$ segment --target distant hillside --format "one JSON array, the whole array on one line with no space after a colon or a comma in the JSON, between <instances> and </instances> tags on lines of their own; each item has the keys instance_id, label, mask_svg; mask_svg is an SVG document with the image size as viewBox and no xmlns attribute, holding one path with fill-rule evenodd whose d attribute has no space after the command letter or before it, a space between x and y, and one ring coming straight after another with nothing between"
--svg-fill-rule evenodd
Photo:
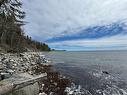
<instances>
[{"instance_id":1,"label":"distant hillside","mask_svg":"<svg viewBox=\"0 0 127 95\"><path fill-rule=\"evenodd\" d=\"M1 51L10 52L16 52L33 51L50 51L50 49L48 45L44 43L38 42L34 40L30 39L32 38L28 36L25 36L25 34L23 30L22 31L21 26L25 25L25 22L23 20L25 16L26 13L22 11L22 2L21 4L20 0L0 0L0 49Z\"/></svg>"}]
</instances>

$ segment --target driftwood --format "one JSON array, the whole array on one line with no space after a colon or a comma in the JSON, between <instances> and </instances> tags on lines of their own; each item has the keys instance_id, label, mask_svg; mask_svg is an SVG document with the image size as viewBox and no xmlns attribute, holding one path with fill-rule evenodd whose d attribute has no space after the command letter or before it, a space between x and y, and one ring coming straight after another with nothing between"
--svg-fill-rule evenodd
<instances>
[{"instance_id":1,"label":"driftwood","mask_svg":"<svg viewBox=\"0 0 127 95\"><path fill-rule=\"evenodd\" d=\"M40 81L41 80L46 78L47 74L43 74L38 76L37 76L33 78L22 81L15 81L15 83L10 83L3 86L0 86L0 95L2 95L10 93L14 91L22 88L35 83Z\"/></svg>"}]
</instances>

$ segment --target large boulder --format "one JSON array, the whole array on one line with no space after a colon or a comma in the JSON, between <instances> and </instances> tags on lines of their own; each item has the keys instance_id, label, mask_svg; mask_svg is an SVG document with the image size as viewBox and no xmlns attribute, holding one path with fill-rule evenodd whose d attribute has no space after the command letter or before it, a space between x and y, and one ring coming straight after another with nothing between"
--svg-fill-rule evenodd
<instances>
[{"instance_id":1,"label":"large boulder","mask_svg":"<svg viewBox=\"0 0 127 95\"><path fill-rule=\"evenodd\" d=\"M38 83L35 83L30 85L15 91L11 93L5 95L38 95L39 93L39 87Z\"/></svg>"}]
</instances>

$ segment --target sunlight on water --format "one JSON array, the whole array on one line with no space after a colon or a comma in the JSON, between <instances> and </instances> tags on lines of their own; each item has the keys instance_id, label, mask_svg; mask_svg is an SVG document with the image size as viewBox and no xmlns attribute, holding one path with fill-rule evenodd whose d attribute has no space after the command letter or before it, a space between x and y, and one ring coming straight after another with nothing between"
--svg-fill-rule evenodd
<instances>
[{"instance_id":1,"label":"sunlight on water","mask_svg":"<svg viewBox=\"0 0 127 95\"><path fill-rule=\"evenodd\" d=\"M91 93L93 95L127 95L127 60L126 55L127 57L127 51L93 51L89 52L51 52L45 55L48 55L46 56L52 59L54 66L57 70L73 79L74 82L78 85L82 85L84 89L85 89Z\"/></svg>"}]
</instances>

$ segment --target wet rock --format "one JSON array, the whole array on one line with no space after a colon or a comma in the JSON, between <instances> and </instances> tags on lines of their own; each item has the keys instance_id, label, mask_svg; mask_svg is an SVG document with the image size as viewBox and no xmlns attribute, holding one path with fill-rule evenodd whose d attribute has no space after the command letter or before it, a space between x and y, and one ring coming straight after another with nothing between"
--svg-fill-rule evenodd
<instances>
[{"instance_id":1,"label":"wet rock","mask_svg":"<svg viewBox=\"0 0 127 95\"><path fill-rule=\"evenodd\" d=\"M102 71L102 73L107 74L108 74L110 73L106 71Z\"/></svg>"}]
</instances>

